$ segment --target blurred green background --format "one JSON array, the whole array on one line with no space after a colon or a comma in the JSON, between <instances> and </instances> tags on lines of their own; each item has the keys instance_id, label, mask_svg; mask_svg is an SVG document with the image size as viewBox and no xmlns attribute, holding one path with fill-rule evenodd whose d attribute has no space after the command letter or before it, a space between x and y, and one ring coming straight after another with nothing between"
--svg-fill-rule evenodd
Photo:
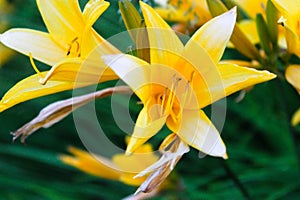
<instances>
[{"instance_id":1,"label":"blurred green background","mask_svg":"<svg viewBox=\"0 0 300 200\"><path fill-rule=\"evenodd\" d=\"M156 199L279 199L296 199L300 197L300 170L299 166L300 138L300 127L292 128L288 124L292 113L300 106L299 101L300 97L290 85L283 81L275 80L254 87L239 104L234 101L239 94L235 94L227 98L227 115L225 125L222 131L222 137L227 147L229 159L225 161L219 158L207 157L199 160L197 151L193 149L181 159L172 176L179 180L179 187L161 193ZM72 92L63 92L22 103L0 114L0 199L10 199L14 200L33 199L120 199L133 193L137 189L118 182L110 181L91 176L71 167L64 165L58 158L58 154L66 153L66 148L71 145L84 148L78 136L71 115L59 123L48 129L41 129L28 139L25 145L16 140L13 144L10 132L14 131L37 115L42 108L54 101L71 97ZM34 0L10 0L9 2L14 8L11 13L4 15L0 12L1 20L6 20L9 24L9 28L20 27L46 31ZM0 97L18 81L34 73L28 58L17 53L0 68ZM94 27L103 38L108 38L120 32L125 31L118 9L117 0L111 0L111 6L99 19ZM110 99L97 100L97 110L101 124L105 124L110 133L109 137L117 144L123 145L125 134L109 122L114 119L108 106ZM224 57L229 58L239 56L234 50L228 50ZM158 135L154 139L155 149L162 136ZM134 119L137 115L140 108L131 111ZM44 70L48 68L39 63L39 67ZM87 0L80 0L81 5L85 4Z\"/></svg>"}]
</instances>

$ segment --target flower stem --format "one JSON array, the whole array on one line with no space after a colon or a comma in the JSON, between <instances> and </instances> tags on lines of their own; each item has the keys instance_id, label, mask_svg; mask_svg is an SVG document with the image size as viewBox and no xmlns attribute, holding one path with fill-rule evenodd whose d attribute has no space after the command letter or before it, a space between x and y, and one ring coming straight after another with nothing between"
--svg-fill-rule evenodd
<instances>
[{"instance_id":1,"label":"flower stem","mask_svg":"<svg viewBox=\"0 0 300 200\"><path fill-rule=\"evenodd\" d=\"M252 200L252 198L250 194L246 188L242 183L234 172L228 164L226 160L223 160L221 161L224 169L229 177L233 180L234 184L235 184L243 195L245 199L250 200Z\"/></svg>"}]
</instances>

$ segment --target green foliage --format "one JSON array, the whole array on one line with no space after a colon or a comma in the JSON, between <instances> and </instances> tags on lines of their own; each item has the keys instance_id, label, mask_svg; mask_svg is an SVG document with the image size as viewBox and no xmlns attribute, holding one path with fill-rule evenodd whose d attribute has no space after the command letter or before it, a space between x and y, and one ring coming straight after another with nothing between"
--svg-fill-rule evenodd
<instances>
[{"instance_id":1,"label":"green foliage","mask_svg":"<svg viewBox=\"0 0 300 200\"><path fill-rule=\"evenodd\" d=\"M173 176L177 179L176 187L162 193L157 199L243 199L245 196L235 180L237 178L253 199L296 199L300 196L299 165L299 131L299 125L297 129L296 138L292 136L289 122L291 114L300 106L298 94L287 83L276 80L255 87L248 93L243 101L239 103L235 103L236 94L227 99L227 118L222 134L228 150L229 160L224 161L218 158L206 157L200 160L195 149L185 155L179 163ZM38 114L41 109L50 103L71 96L71 92L65 92L29 101L16 106L11 109L0 114L0 193L1 199L21 200L26 199L72 200L91 199L120 199L133 193L136 188L125 185L121 183L105 180L85 174L71 167L62 164L58 158L58 154L66 154L66 149L70 144L83 148L71 116L50 128L40 130L27 140L27 144L23 145L18 141L12 143L12 136L8 133L15 130ZM31 68L28 58L18 54L0 69L0 97L18 81L35 72ZM34 0L10 0L16 8L9 18L11 27L27 27L41 30L45 30ZM108 38L126 29L118 12L117 1L113 0L111 6L97 22L95 28L104 38ZM109 138L124 149L124 133L111 123L112 119L111 109L107 106L111 100L108 98L96 101L99 122L109 131ZM131 114L134 121L141 106L136 106L137 99L133 96L131 103ZM152 142L156 144L163 138L159 134ZM236 56L235 52L228 51L227 57ZM121 106L125 106L121 96L118 100ZM164 129L163 134L167 134L168 130ZM87 1L81 1L82 5ZM229 172L226 166L230 168Z\"/></svg>"}]
</instances>

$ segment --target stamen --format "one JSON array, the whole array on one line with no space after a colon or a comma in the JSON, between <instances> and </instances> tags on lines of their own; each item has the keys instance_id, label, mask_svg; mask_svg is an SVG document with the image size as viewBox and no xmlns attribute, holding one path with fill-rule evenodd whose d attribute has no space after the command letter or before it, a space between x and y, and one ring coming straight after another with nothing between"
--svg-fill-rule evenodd
<instances>
[{"instance_id":1,"label":"stamen","mask_svg":"<svg viewBox=\"0 0 300 200\"><path fill-rule=\"evenodd\" d=\"M163 116L164 112L163 113L164 109L164 105L167 94L167 90L168 90L166 87L164 93L162 97L162 101L161 106L162 104L161 109L161 116Z\"/></svg>"},{"instance_id":2,"label":"stamen","mask_svg":"<svg viewBox=\"0 0 300 200\"><path fill-rule=\"evenodd\" d=\"M176 77L176 73L172 78L172 84L168 97L168 101L167 101L165 110L168 112L171 108L174 102L176 89L180 80L181 80L181 78L176 78ZM175 77L176 79L175 81Z\"/></svg>"},{"instance_id":3,"label":"stamen","mask_svg":"<svg viewBox=\"0 0 300 200\"><path fill-rule=\"evenodd\" d=\"M80 45L78 41L78 37L76 37L70 42L71 43L67 45L69 46L67 51L67 55L68 57L71 53L71 50L73 46L73 44L76 44L76 51L74 52L78 53L77 56L80 56L81 55L79 51L80 51Z\"/></svg>"},{"instance_id":4,"label":"stamen","mask_svg":"<svg viewBox=\"0 0 300 200\"><path fill-rule=\"evenodd\" d=\"M32 66L35 71L40 77L44 78L44 76L39 70L35 64L33 58L32 54L33 53L29 52L29 56L30 62Z\"/></svg>"}]
</instances>

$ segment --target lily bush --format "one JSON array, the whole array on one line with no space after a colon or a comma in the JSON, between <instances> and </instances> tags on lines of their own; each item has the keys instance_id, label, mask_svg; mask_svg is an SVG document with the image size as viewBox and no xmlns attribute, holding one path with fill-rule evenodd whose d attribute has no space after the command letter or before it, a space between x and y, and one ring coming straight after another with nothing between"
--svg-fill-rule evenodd
<instances>
[{"instance_id":1,"label":"lily bush","mask_svg":"<svg viewBox=\"0 0 300 200\"><path fill-rule=\"evenodd\" d=\"M90 175L123 183L134 189L121 195L129 199L164 198L170 197L175 198L178 192L187 193L191 199L235 196L248 199L267 197L273 199L290 196L295 197L294 191L300 183L289 179L299 174L300 152L298 146L297 126L300 120L300 109L293 114L299 104L300 85L298 16L300 9L294 1L221 1L217 0L197 1L132 1L126 0L114 1L94 0L84 1L36 0L36 7L45 25L41 28L12 28L0 34L0 41L4 45L26 56L30 71L26 77L6 89L0 102L0 111L8 115L3 120L9 120L17 131L12 132L14 142L20 137L23 144L27 137L42 128L47 128L54 133L42 136L42 144L38 140L37 145L55 145L47 155L53 158L49 165L57 165L64 171L73 170L66 165L72 166ZM93 193L93 189L62 194L55 184L48 191L32 186L32 192L51 199L83 196L109 198L122 198L116 194L100 188L108 183L101 182L98 192ZM25 118L29 121L19 128L10 120L19 109L25 109L33 119ZM44 160L43 155L30 147L30 153L38 163ZM19 147L15 144L5 147L20 152L35 144ZM63 119L69 120L72 112L74 122L66 125L76 127L69 131L64 126ZM9 65L16 65L13 61L2 69L2 74L14 72ZM43 108L35 118L36 111L28 109L31 101L34 108ZM73 145L68 149L72 155L62 154L67 145ZM286 180L279 180L278 170L286 176ZM226 96L229 120L224 123L226 115ZM235 189L233 193L225 190L233 184ZM80 139L82 143L70 141L69 137ZM260 183L264 189L251 188ZM53 142L47 142L47 137L53 137ZM86 151L77 147L85 145ZM70 191L77 187L71 184ZM62 131L65 138L61 143ZM20 192L25 188L21 183ZM91 184L88 180L81 184ZM275 162L274 155L279 159ZM56 101L51 100L56 95ZM277 189L273 188L275 181ZM262 169L259 176L258 169Z\"/></svg>"}]
</instances>

